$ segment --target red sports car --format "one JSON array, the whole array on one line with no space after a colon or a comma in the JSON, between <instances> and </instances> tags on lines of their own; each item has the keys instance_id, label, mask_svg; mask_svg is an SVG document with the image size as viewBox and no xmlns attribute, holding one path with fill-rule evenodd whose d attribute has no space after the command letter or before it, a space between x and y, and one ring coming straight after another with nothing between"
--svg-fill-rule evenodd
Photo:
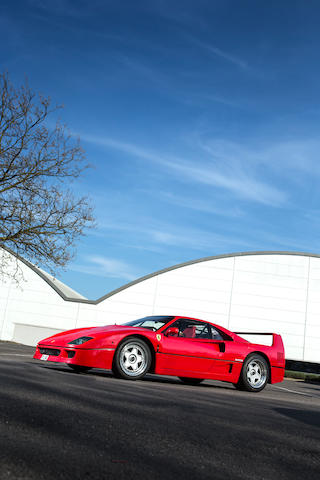
<instances>
[{"instance_id":1,"label":"red sports car","mask_svg":"<svg viewBox=\"0 0 320 480\"><path fill-rule=\"evenodd\" d=\"M280 335L272 334L273 340L271 346L251 343L240 336L240 332L235 333L207 321L177 316L149 316L120 325L112 325L101 327L93 327L71 330L60 333L41 341L37 346L34 358L47 361L66 363L77 372L84 372L92 368L111 369L116 376L132 380L140 379L147 373L178 376L184 383L197 384L206 379L220 380L233 383L238 389L259 392L269 383L277 383L283 381L285 362L283 342Z\"/></svg>"}]
</instances>

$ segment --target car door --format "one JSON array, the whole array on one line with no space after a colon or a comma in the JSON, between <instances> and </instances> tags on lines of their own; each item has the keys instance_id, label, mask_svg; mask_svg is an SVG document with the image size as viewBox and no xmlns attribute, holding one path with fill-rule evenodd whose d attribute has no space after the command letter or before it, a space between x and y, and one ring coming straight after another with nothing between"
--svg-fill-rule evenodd
<instances>
[{"instance_id":1,"label":"car door","mask_svg":"<svg viewBox=\"0 0 320 480\"><path fill-rule=\"evenodd\" d=\"M169 326L163 333L159 347L158 356L159 369L164 373L180 376L197 375L205 374L209 377L216 371L221 369L220 361L223 361L223 354L225 347L225 342L218 332L209 323L186 318L178 320Z\"/></svg>"}]
</instances>

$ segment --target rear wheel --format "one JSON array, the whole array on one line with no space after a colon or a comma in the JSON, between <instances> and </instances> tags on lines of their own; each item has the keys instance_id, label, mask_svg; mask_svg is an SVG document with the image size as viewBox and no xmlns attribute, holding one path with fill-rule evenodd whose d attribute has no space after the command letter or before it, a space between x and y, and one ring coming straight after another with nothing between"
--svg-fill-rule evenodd
<instances>
[{"instance_id":1,"label":"rear wheel","mask_svg":"<svg viewBox=\"0 0 320 480\"><path fill-rule=\"evenodd\" d=\"M91 368L92 367L87 367L78 365L68 364L69 367L73 370L78 373L84 373L90 370Z\"/></svg>"},{"instance_id":2,"label":"rear wheel","mask_svg":"<svg viewBox=\"0 0 320 480\"><path fill-rule=\"evenodd\" d=\"M149 346L141 339L134 337L128 337L118 348L115 354L113 366L113 371L116 377L120 377L125 379L134 380L143 378L150 368L152 358Z\"/></svg>"},{"instance_id":3,"label":"rear wheel","mask_svg":"<svg viewBox=\"0 0 320 480\"><path fill-rule=\"evenodd\" d=\"M197 378L183 377L177 377L184 383L190 385L197 385L201 383L204 379Z\"/></svg>"},{"instance_id":4,"label":"rear wheel","mask_svg":"<svg viewBox=\"0 0 320 480\"><path fill-rule=\"evenodd\" d=\"M239 380L237 384L235 384L236 388L252 392L258 392L264 389L268 382L270 373L269 372L269 366L265 358L258 354L252 354L246 358L242 368Z\"/></svg>"}]
</instances>

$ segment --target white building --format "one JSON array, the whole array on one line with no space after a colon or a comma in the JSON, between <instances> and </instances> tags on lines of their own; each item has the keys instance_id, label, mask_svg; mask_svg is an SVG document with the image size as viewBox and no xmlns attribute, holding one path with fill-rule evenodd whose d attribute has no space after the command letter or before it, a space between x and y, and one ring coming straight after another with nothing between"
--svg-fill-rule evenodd
<instances>
[{"instance_id":1,"label":"white building","mask_svg":"<svg viewBox=\"0 0 320 480\"><path fill-rule=\"evenodd\" d=\"M148 315L176 314L210 320L233 331L277 332L283 336L287 359L320 363L320 256L305 253L269 252L248 252L204 258L171 267L136 280L94 301L85 298L48 274L22 259L18 259L25 280L18 285L7 276L0 280L0 339L34 345L41 339L63 330L80 327L120 323ZM11 256L13 267L16 260Z\"/></svg>"}]
</instances>

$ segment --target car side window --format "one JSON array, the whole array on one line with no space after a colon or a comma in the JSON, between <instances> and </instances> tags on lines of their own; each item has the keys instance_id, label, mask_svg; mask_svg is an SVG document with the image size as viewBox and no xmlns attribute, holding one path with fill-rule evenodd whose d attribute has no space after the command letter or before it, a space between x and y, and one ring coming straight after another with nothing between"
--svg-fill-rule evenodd
<instances>
[{"instance_id":1,"label":"car side window","mask_svg":"<svg viewBox=\"0 0 320 480\"><path fill-rule=\"evenodd\" d=\"M210 326L211 329L212 339L219 340L224 340L222 336L219 331L212 326Z\"/></svg>"},{"instance_id":2,"label":"car side window","mask_svg":"<svg viewBox=\"0 0 320 480\"><path fill-rule=\"evenodd\" d=\"M169 336L173 336L181 338L208 339L222 340L220 333L212 326L204 322L201 322L189 319L180 319L169 326L170 332Z\"/></svg>"}]
</instances>

